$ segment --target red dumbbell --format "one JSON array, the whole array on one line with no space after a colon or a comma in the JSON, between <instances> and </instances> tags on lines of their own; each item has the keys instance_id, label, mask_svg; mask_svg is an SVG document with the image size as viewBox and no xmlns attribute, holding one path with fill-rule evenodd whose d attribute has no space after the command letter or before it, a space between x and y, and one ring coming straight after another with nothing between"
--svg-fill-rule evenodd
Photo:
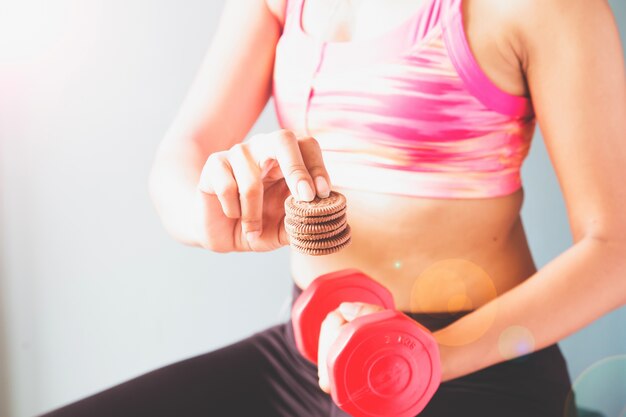
<instances>
[{"instance_id":1,"label":"red dumbbell","mask_svg":"<svg viewBox=\"0 0 626 417\"><path fill-rule=\"evenodd\" d=\"M389 416L400 417L412 417L418 414L430 400L439 386L441 375L438 346L431 333L423 326L395 309L392 295L387 289L359 270L351 268L322 275L315 279L302 293L295 302L292 309L292 323L297 347L301 355L316 364L320 327L327 314L334 310L343 302L361 302L383 306L385 310L358 318L347 324L329 350L327 361L332 400L344 411L355 417Z\"/></svg>"}]
</instances>

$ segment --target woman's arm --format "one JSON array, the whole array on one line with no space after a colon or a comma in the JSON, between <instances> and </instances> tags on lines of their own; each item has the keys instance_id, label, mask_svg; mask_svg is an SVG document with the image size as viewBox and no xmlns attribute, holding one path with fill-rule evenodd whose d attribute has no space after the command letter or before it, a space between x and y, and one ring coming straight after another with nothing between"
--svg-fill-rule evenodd
<instances>
[{"instance_id":1,"label":"woman's arm","mask_svg":"<svg viewBox=\"0 0 626 417\"><path fill-rule=\"evenodd\" d=\"M515 353L515 340L506 340L517 335L526 347L518 355L549 346L626 303L626 75L623 51L614 17L606 0L507 0L507 14L519 37L520 56L527 78L539 125L563 192L574 240L574 245L525 281L434 335L440 344L444 380L453 379L511 358ZM514 326L521 326L522 332L506 332ZM478 333L482 334L478 339L465 343Z\"/></svg>"},{"instance_id":2,"label":"woman's arm","mask_svg":"<svg viewBox=\"0 0 626 417\"><path fill-rule=\"evenodd\" d=\"M176 240L189 245L200 246L203 229L198 211L197 183L203 167L210 153L231 148L234 144L242 142L268 101L271 94L272 77L275 49L283 25L268 8L265 0L228 0L223 9L219 23L201 67L176 118L158 148L149 178L150 195L165 228ZM214 205L216 219L223 215L219 205Z\"/></svg>"}]
</instances>

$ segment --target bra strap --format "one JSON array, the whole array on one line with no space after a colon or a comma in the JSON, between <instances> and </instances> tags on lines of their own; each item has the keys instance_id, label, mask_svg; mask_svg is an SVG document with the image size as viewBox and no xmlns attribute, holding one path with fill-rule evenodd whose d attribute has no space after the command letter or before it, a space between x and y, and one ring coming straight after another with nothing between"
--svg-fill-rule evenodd
<instances>
[{"instance_id":1,"label":"bra strap","mask_svg":"<svg viewBox=\"0 0 626 417\"><path fill-rule=\"evenodd\" d=\"M413 17L409 35L410 35L412 44L417 44L429 34L434 27L438 25L441 18L441 10L445 1L446 0L423 0L425 4L423 4L424 10L422 10Z\"/></svg>"},{"instance_id":2,"label":"bra strap","mask_svg":"<svg viewBox=\"0 0 626 417\"><path fill-rule=\"evenodd\" d=\"M442 0L443 16L448 21L457 15L461 13L462 0Z\"/></svg>"},{"instance_id":3,"label":"bra strap","mask_svg":"<svg viewBox=\"0 0 626 417\"><path fill-rule=\"evenodd\" d=\"M465 34L463 23L462 0L444 0L444 12L443 29L444 39L449 56L459 75L463 80L468 90L486 106L511 117L527 117L533 115L532 101L525 97L513 95L501 90L484 72L476 60Z\"/></svg>"},{"instance_id":4,"label":"bra strap","mask_svg":"<svg viewBox=\"0 0 626 417\"><path fill-rule=\"evenodd\" d=\"M298 29L296 25L300 25L299 18L300 20L301 11L303 0L286 0L285 20L283 29L283 33Z\"/></svg>"}]
</instances>

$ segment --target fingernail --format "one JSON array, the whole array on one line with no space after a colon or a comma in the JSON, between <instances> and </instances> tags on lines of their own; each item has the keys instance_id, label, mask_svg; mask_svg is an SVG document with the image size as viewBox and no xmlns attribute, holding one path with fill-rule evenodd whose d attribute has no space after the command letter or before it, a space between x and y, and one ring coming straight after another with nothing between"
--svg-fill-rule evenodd
<instances>
[{"instance_id":1,"label":"fingernail","mask_svg":"<svg viewBox=\"0 0 626 417\"><path fill-rule=\"evenodd\" d=\"M345 319L350 320L354 318L358 312L359 308L356 304L348 302L340 303L339 310L344 317Z\"/></svg>"},{"instance_id":2,"label":"fingernail","mask_svg":"<svg viewBox=\"0 0 626 417\"><path fill-rule=\"evenodd\" d=\"M299 199L305 201L311 201L314 199L315 195L309 184L306 180L300 180L297 185L297 190Z\"/></svg>"},{"instance_id":3,"label":"fingernail","mask_svg":"<svg viewBox=\"0 0 626 417\"><path fill-rule=\"evenodd\" d=\"M261 233L260 231L252 231L250 232L246 232L246 238L250 241L258 239Z\"/></svg>"},{"instance_id":4,"label":"fingernail","mask_svg":"<svg viewBox=\"0 0 626 417\"><path fill-rule=\"evenodd\" d=\"M330 192L330 189L328 183L325 178L321 176L317 176L314 181L318 192L321 198L325 198L329 196Z\"/></svg>"}]
</instances>

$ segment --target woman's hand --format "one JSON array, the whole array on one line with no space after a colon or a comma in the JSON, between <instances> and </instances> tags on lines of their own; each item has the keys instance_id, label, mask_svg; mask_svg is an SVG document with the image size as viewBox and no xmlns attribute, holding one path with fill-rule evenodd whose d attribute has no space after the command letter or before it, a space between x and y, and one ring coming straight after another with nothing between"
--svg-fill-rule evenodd
<instances>
[{"instance_id":1,"label":"woman's hand","mask_svg":"<svg viewBox=\"0 0 626 417\"><path fill-rule=\"evenodd\" d=\"M325 393L330 393L329 378L327 367L327 357L330 348L337 338L344 326L358 317L382 311L384 308L377 305L358 302L342 302L338 308L329 313L321 324L318 351L318 368L319 386Z\"/></svg>"},{"instance_id":2,"label":"woman's hand","mask_svg":"<svg viewBox=\"0 0 626 417\"><path fill-rule=\"evenodd\" d=\"M316 194L322 198L328 197L330 190L330 180L323 162L321 149L317 141L311 137L298 138L290 130L282 129L271 133L253 135L247 143L238 143L228 150L212 153L208 158L203 168L198 185L200 193L200 207L206 241L206 248L222 252L231 251L268 251L276 249L289 243L283 222L284 216L284 201L290 193L300 201L312 201ZM222 212L226 218L212 218L209 213Z\"/></svg>"}]
</instances>

